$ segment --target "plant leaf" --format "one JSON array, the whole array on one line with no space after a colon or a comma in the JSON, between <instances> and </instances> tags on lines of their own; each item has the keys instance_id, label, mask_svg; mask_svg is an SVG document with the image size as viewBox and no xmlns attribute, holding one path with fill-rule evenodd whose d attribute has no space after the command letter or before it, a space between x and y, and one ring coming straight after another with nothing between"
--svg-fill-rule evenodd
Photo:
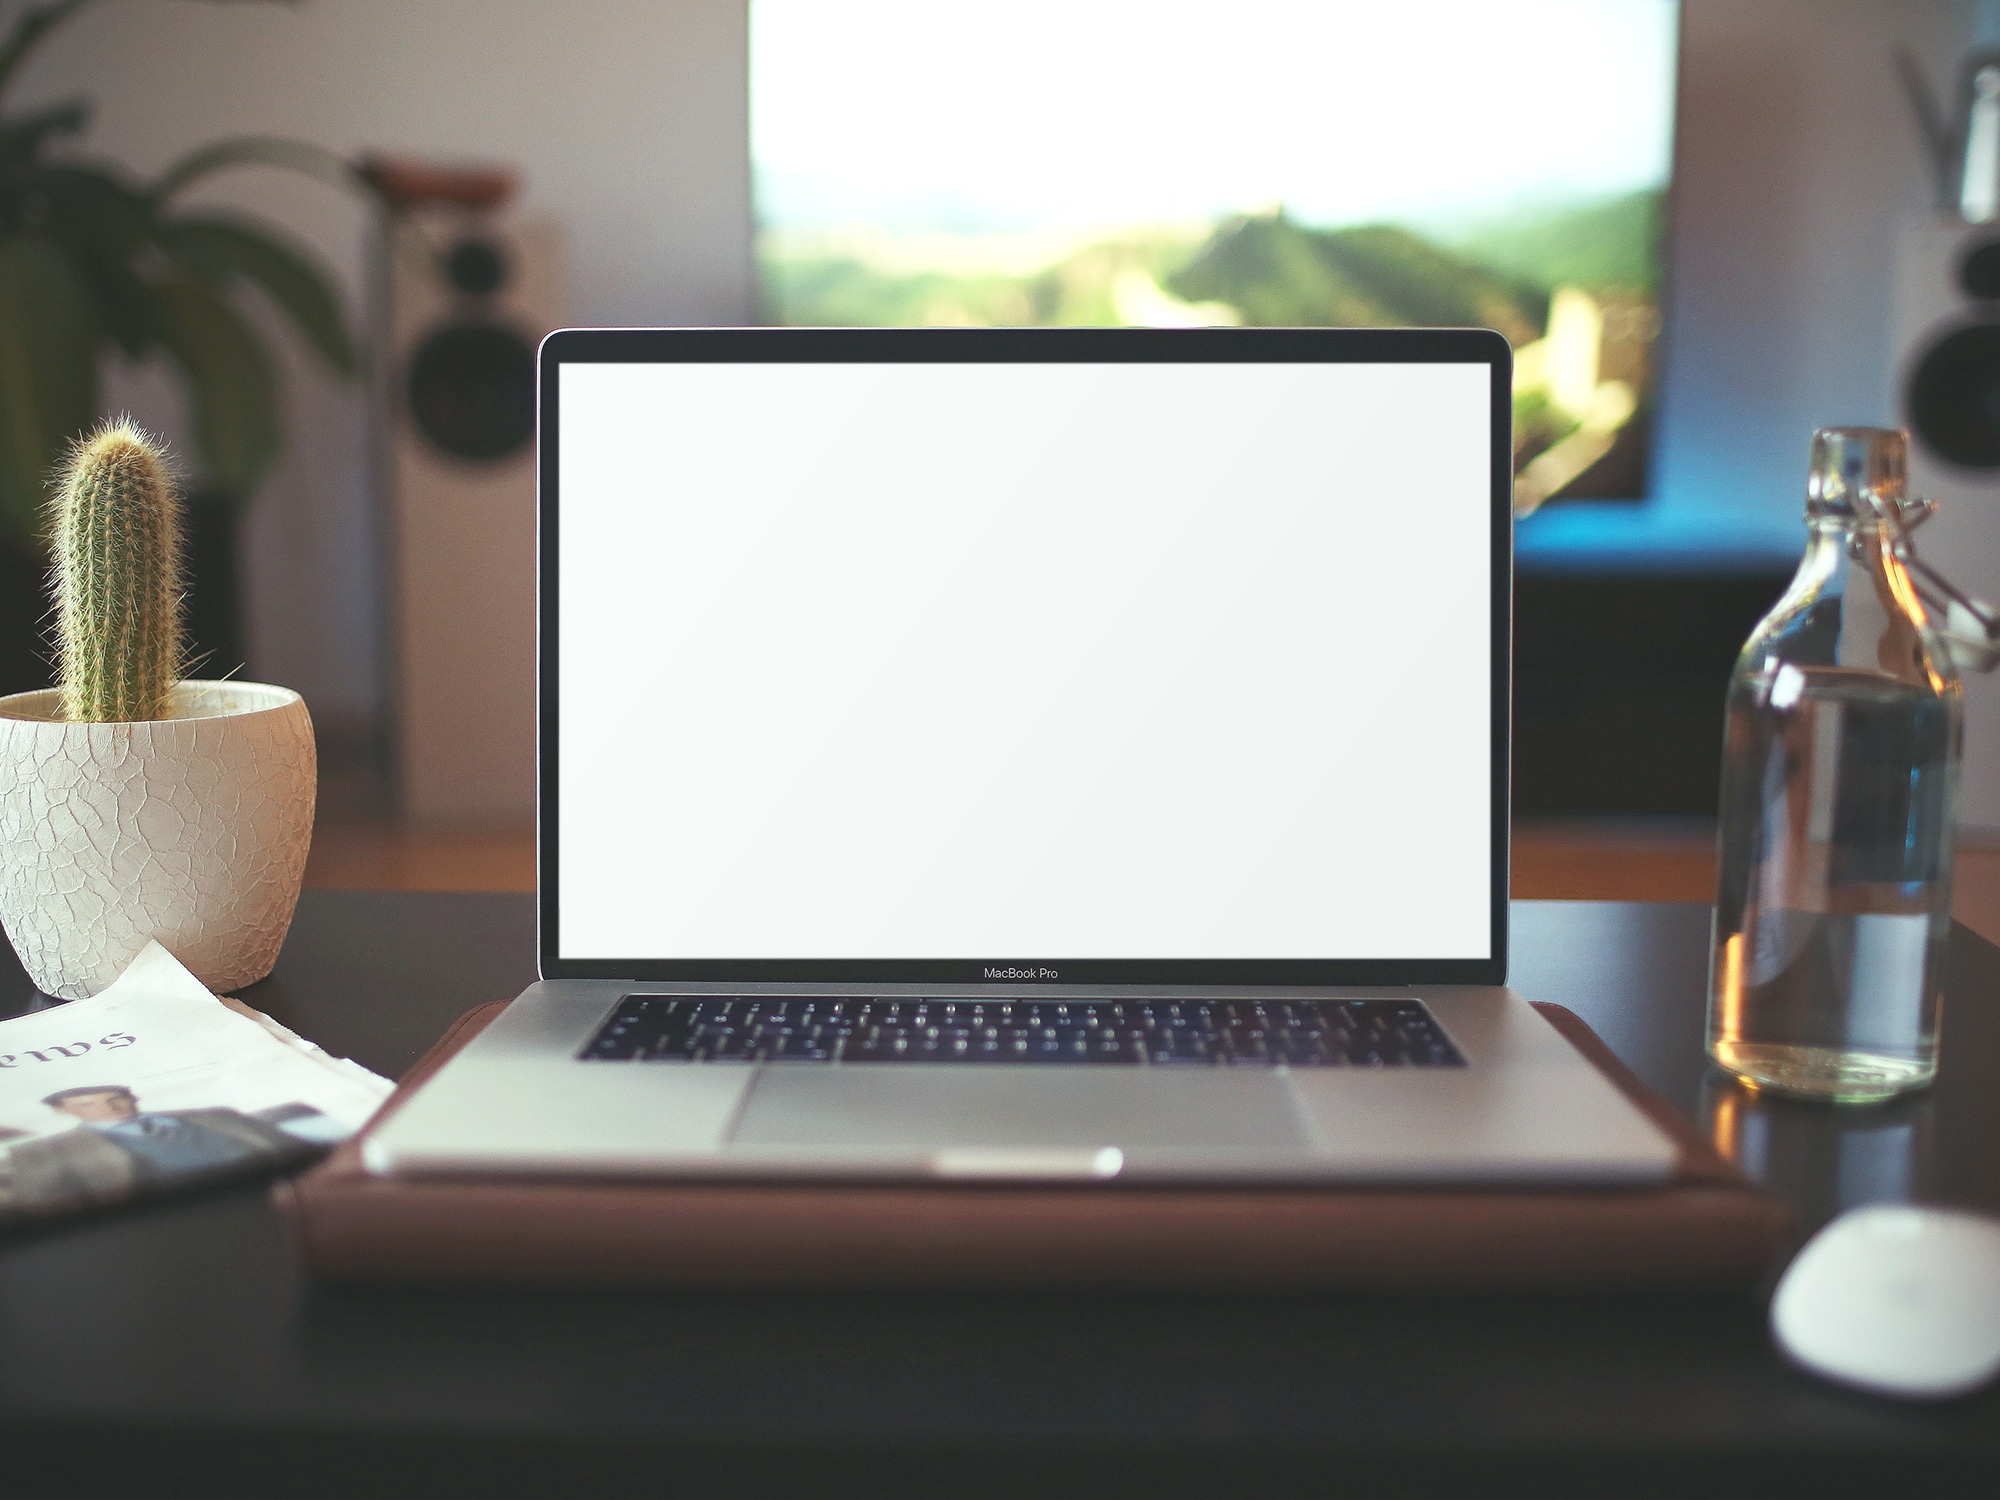
<instances>
[{"instance_id":1,"label":"plant leaf","mask_svg":"<svg viewBox=\"0 0 2000 1500\"><path fill-rule=\"evenodd\" d=\"M86 100L76 99L0 121L0 160L17 167L30 161L53 134L79 134L89 120L90 106Z\"/></svg>"},{"instance_id":2,"label":"plant leaf","mask_svg":"<svg viewBox=\"0 0 2000 1500\"><path fill-rule=\"evenodd\" d=\"M50 0L50 3L32 6L21 13L0 46L0 89L4 87L25 57L34 50L45 37L91 0Z\"/></svg>"},{"instance_id":3,"label":"plant leaf","mask_svg":"<svg viewBox=\"0 0 2000 1500\"><path fill-rule=\"evenodd\" d=\"M68 255L72 269L97 305L102 328L132 357L142 357L152 349L158 322L151 289L135 270L135 262L157 227L152 200L104 171L88 167L42 167L32 179L46 201L44 227Z\"/></svg>"},{"instance_id":4,"label":"plant leaf","mask_svg":"<svg viewBox=\"0 0 2000 1500\"><path fill-rule=\"evenodd\" d=\"M196 281L174 276L155 285L154 293L160 317L160 341L185 374L193 403L197 449L209 480L242 501L252 497L276 458L281 444L273 375L256 332L225 299Z\"/></svg>"},{"instance_id":5,"label":"plant leaf","mask_svg":"<svg viewBox=\"0 0 2000 1500\"><path fill-rule=\"evenodd\" d=\"M160 224L154 233L158 243L191 275L220 290L238 279L252 282L278 306L333 370L350 379L357 371L357 356L346 326L340 297L327 274L307 253L286 244L267 231L222 215L184 215Z\"/></svg>"},{"instance_id":6,"label":"plant leaf","mask_svg":"<svg viewBox=\"0 0 2000 1500\"><path fill-rule=\"evenodd\" d=\"M96 416L98 388L97 349L100 333L92 305L75 278L61 249L39 233L15 233L0 238L0 528L25 543L40 545L47 483L67 444L84 433Z\"/></svg>"},{"instance_id":7,"label":"plant leaf","mask_svg":"<svg viewBox=\"0 0 2000 1500\"><path fill-rule=\"evenodd\" d=\"M268 136L245 136L225 139L197 149L164 171L151 187L156 200L164 202L204 176L235 166L255 164L277 166L324 179L346 188L365 186L350 161L320 146L288 138Z\"/></svg>"}]
</instances>

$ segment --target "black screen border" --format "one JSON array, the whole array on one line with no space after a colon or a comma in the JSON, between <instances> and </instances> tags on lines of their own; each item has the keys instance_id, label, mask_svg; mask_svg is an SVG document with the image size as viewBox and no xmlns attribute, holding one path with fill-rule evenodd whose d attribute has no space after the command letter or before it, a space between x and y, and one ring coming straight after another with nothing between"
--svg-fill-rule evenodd
<instances>
[{"instance_id":1,"label":"black screen border","mask_svg":"<svg viewBox=\"0 0 2000 1500\"><path fill-rule=\"evenodd\" d=\"M984 985L1011 993L1043 982L1053 986L1373 986L1505 983L1508 937L1512 586L1513 569L1511 348L1497 332L1476 329L812 328L709 328L701 329L565 329L547 335L538 351L538 679L538 953L541 978L858 986L915 984ZM1393 957L1318 959L1069 959L1062 955L999 954L955 959L759 959L563 958L561 952L558 809L560 369L567 364L756 363L1396 363L1487 364L1491 381L1491 633L1490 958ZM1049 971L1047 979L988 978L987 969L1025 966ZM1422 578L1415 560L1407 560L1412 579Z\"/></svg>"}]
</instances>

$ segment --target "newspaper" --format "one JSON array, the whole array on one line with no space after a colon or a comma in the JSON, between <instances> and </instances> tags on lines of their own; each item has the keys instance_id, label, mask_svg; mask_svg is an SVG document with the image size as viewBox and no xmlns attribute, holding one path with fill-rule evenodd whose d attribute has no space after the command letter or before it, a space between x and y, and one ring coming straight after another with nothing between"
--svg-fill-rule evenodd
<instances>
[{"instance_id":1,"label":"newspaper","mask_svg":"<svg viewBox=\"0 0 2000 1500\"><path fill-rule=\"evenodd\" d=\"M158 942L149 944L115 982L97 995L0 1023L0 1225L109 1204L201 1183L283 1170L311 1161L360 1128L394 1086L351 1061L336 1058L240 1001L215 997Z\"/></svg>"}]
</instances>

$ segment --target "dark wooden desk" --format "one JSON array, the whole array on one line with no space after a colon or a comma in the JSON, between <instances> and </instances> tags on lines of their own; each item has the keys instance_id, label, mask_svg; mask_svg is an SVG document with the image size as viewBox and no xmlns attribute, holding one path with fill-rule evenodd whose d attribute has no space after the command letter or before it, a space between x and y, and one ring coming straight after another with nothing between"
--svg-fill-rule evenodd
<instances>
[{"instance_id":1,"label":"dark wooden desk","mask_svg":"<svg viewBox=\"0 0 2000 1500\"><path fill-rule=\"evenodd\" d=\"M456 1494L711 1495L820 1487L953 1495L1023 1492L1416 1494L1537 1484L1546 1493L1661 1495L1885 1493L2000 1481L2000 1389L1932 1410L1849 1396L1789 1371L1767 1343L1760 1296L1525 1297L857 1293L539 1294L326 1291L299 1277L262 1190L241 1189L51 1228L0 1244L0 1494L368 1495L429 1489ZM2000 951L1962 928L1953 934L1943 1073L1927 1097L1852 1113L1754 1100L1705 1075L1701 1051L1706 909L1532 902L1515 909L1515 988L1580 1012L1638 1072L1720 1132L1811 1228L1844 1205L1904 1196L2000 1210ZM469 1005L512 993L533 975L529 897L309 892L277 973L246 998L328 1047L393 1076ZM33 998L3 949L0 1012Z\"/></svg>"}]
</instances>

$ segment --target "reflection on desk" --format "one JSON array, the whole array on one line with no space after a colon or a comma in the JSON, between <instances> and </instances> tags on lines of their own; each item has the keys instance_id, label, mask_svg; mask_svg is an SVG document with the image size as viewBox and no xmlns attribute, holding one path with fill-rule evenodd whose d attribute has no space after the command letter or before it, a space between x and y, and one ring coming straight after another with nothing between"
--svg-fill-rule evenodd
<instances>
[{"instance_id":1,"label":"reflection on desk","mask_svg":"<svg viewBox=\"0 0 2000 1500\"><path fill-rule=\"evenodd\" d=\"M1787 1202L1806 1222L1822 1223L1853 1207L1880 1202L1928 1202L1951 1196L1949 1187L1940 1181L1932 1149L1936 1106L1929 1091L1876 1106L1839 1107L1764 1094L1714 1070L1702 1081L1701 1119L1718 1149L1758 1182Z\"/></svg>"}]
</instances>

